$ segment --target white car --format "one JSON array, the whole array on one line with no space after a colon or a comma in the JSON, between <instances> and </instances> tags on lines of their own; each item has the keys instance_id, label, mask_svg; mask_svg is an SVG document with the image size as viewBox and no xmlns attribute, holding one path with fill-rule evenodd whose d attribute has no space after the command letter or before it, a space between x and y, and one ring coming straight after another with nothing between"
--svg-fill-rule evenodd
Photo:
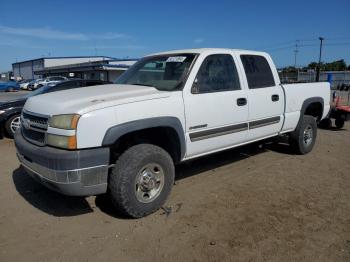
<instances>
[{"instance_id":1,"label":"white car","mask_svg":"<svg viewBox=\"0 0 350 262\"><path fill-rule=\"evenodd\" d=\"M19 83L20 84L20 88L23 90L27 90L28 89L28 85L34 80L30 79L27 79L29 80L24 80Z\"/></svg>"},{"instance_id":2,"label":"white car","mask_svg":"<svg viewBox=\"0 0 350 262\"><path fill-rule=\"evenodd\" d=\"M63 81L67 80L67 78L62 76L51 76L53 77L48 77L42 80L38 81L34 83L33 88L34 90L50 83L51 84L55 84L60 82Z\"/></svg>"},{"instance_id":3,"label":"white car","mask_svg":"<svg viewBox=\"0 0 350 262\"><path fill-rule=\"evenodd\" d=\"M330 108L330 83L281 84L275 65L268 53L242 50L220 49L192 49L153 54L142 59L121 76L114 84L76 89L37 96L27 100L21 118L21 131L16 133L15 140L18 158L26 171L44 185L63 194L85 196L109 193L116 208L132 217L142 217L155 211L163 205L171 191L175 175L174 164L275 136L289 135L291 148L298 154L305 154L311 151L316 141L317 129L316 123L326 117Z\"/></svg>"}]
</instances>

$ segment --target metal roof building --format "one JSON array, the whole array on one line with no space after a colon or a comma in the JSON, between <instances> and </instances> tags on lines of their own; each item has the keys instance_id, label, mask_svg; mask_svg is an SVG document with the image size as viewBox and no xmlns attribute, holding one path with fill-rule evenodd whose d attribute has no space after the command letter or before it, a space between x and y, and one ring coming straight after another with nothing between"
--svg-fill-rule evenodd
<instances>
[{"instance_id":1,"label":"metal roof building","mask_svg":"<svg viewBox=\"0 0 350 262\"><path fill-rule=\"evenodd\" d=\"M14 63L12 65L14 77L16 79L34 79L54 75L61 75L71 77L108 81L112 81L138 60L136 59L129 59L123 60L105 56L79 56L75 57L46 57Z\"/></svg>"}]
</instances>

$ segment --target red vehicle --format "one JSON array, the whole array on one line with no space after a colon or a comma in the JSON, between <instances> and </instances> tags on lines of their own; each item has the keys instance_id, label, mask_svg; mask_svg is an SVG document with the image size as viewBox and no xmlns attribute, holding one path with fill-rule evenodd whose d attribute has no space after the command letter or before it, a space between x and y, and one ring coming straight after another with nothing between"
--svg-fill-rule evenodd
<instances>
[{"instance_id":1,"label":"red vehicle","mask_svg":"<svg viewBox=\"0 0 350 262\"><path fill-rule=\"evenodd\" d=\"M332 106L328 117L323 120L322 119L321 126L325 128L330 128L332 127L332 123L331 119L335 119L335 126L340 129L344 127L345 121L346 121L350 120L350 112L349 99L349 95L348 98L347 105L340 105L341 100L340 97L338 97L334 95L333 98L333 103L335 100L335 102L334 106Z\"/></svg>"}]
</instances>

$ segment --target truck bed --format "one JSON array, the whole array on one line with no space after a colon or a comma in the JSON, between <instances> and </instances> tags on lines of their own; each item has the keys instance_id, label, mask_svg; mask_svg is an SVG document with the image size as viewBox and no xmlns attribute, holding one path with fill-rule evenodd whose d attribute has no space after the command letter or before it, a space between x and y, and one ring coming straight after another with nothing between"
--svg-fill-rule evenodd
<instances>
[{"instance_id":1,"label":"truck bed","mask_svg":"<svg viewBox=\"0 0 350 262\"><path fill-rule=\"evenodd\" d=\"M322 117L318 120L324 119L328 114L330 109L330 84L327 82L319 82L315 83L306 83L284 84L282 86L286 97L285 104L285 120L284 124L282 128L282 133L292 131L298 123L300 115L301 110L304 102L308 99L314 99L316 93L318 98L321 98L323 101L323 109L324 109Z\"/></svg>"}]
</instances>

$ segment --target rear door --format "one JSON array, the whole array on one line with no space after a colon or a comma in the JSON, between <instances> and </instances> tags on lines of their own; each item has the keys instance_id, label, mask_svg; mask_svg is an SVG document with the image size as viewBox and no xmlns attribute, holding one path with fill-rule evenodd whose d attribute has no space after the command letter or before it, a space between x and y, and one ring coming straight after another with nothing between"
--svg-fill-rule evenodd
<instances>
[{"instance_id":1,"label":"rear door","mask_svg":"<svg viewBox=\"0 0 350 262\"><path fill-rule=\"evenodd\" d=\"M282 87L279 85L278 76L274 75L272 68L274 68L272 60L268 57L256 54L241 54L240 56L241 64L246 76L247 94L248 98L249 116L249 126L248 139L253 140L274 135L280 131L283 123L284 101L284 95Z\"/></svg>"},{"instance_id":2,"label":"rear door","mask_svg":"<svg viewBox=\"0 0 350 262\"><path fill-rule=\"evenodd\" d=\"M247 126L248 112L247 97L246 92L242 87L236 65L235 58L230 54L213 54L205 57L202 62L197 72L191 88L184 95L184 99L186 120L187 146L187 157L203 154L218 150L238 144L242 143L246 140L248 125Z\"/></svg>"}]
</instances>

